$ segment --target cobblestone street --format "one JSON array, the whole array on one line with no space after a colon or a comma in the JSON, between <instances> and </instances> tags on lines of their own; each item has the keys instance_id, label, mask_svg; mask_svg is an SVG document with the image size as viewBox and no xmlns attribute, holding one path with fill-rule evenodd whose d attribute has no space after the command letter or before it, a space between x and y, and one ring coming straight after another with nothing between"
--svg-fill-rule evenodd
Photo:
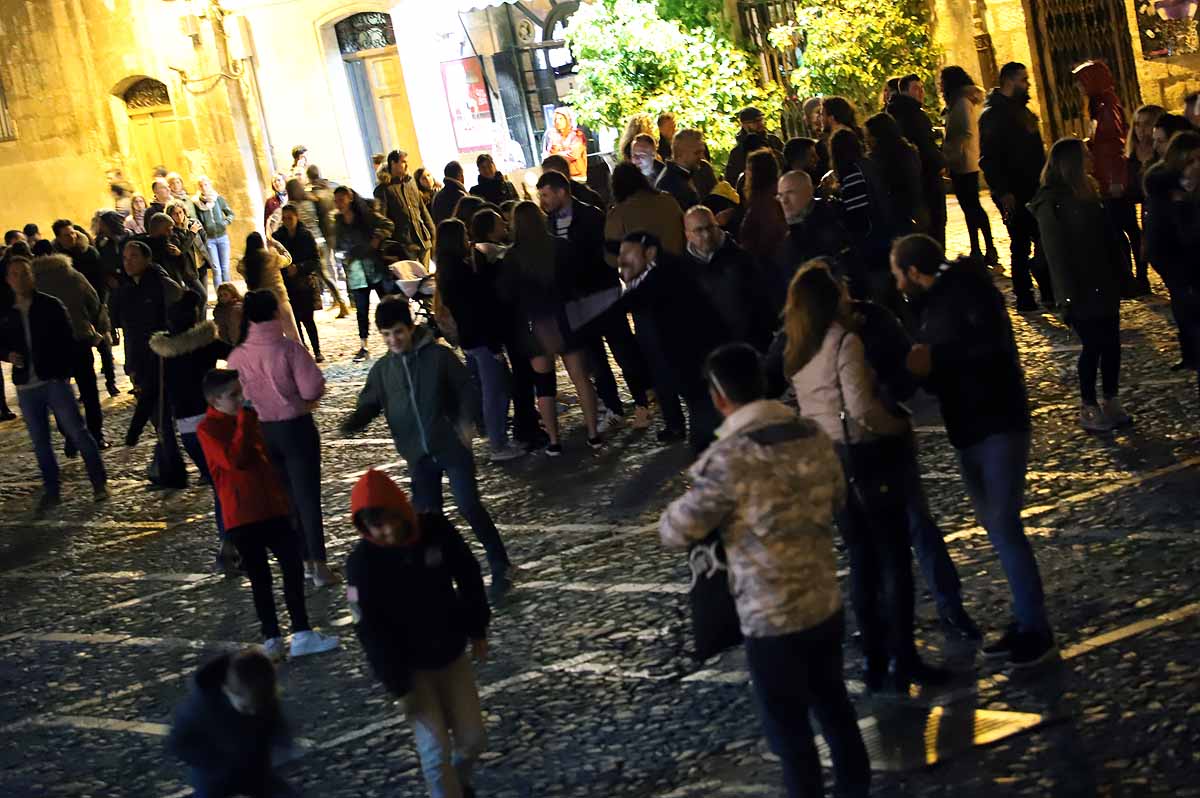
<instances>
[{"instance_id":1,"label":"cobblestone street","mask_svg":"<svg viewBox=\"0 0 1200 798\"><path fill-rule=\"evenodd\" d=\"M1063 662L1019 679L976 660L973 649L947 643L918 573L918 643L930 660L948 662L959 676L953 686L903 701L863 697L856 644L847 641L847 674L876 771L873 796L1200 796L1200 681L1197 677L1200 562L1196 501L1200 464L1195 376L1167 370L1179 357L1164 288L1156 279L1154 297L1122 303L1122 398L1137 425L1112 435L1088 435L1077 425L1076 339L1053 313L1012 315L1033 406L1034 430L1025 516L1039 561ZM488 464L479 440L481 492L523 572L515 590L493 616L490 661L477 670L490 739L477 783L480 796L678 798L779 795L779 769L763 744L740 651L703 664L691 660L685 558L658 545L657 516L683 486L686 447L658 445L650 433L619 428L598 453L586 449L580 411L573 403L564 420L564 456L554 461L537 454L503 465ZM154 444L151 431L137 448L106 451L113 499L96 509L80 460L64 461L64 505L44 521L31 519L38 471L21 421L0 424L0 607L0 796L181 796L189 794L183 770L162 748L172 713L197 665L215 652L260 641L248 582L212 574L215 534L208 488L150 493L143 477ZM316 628L342 636L342 649L281 666L284 702L301 744L283 773L309 796L425 795L408 727L365 663L341 588L309 588L309 611ZM316 415L323 438L324 507L330 563L340 565L358 536L349 522L349 492L358 475L373 465L407 481L382 420L355 438L341 438L336 423L351 409L370 364L352 364L356 323L319 313L329 390ZM917 418L926 489L961 575L968 609L987 633L1007 624L1009 590L997 558L971 513L952 450L931 401ZM120 442L132 409L131 395L105 400L107 437ZM966 248L960 211L951 203L951 250ZM447 494L449 515L483 558ZM995 218L1003 261L1008 244Z\"/></svg>"}]
</instances>

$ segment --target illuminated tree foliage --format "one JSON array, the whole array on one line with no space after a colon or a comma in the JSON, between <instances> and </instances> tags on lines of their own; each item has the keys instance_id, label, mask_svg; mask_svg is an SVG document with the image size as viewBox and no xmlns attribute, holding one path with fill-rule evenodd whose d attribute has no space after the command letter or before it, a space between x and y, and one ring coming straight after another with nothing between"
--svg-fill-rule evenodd
<instances>
[{"instance_id":1,"label":"illuminated tree foliage","mask_svg":"<svg viewBox=\"0 0 1200 798\"><path fill-rule=\"evenodd\" d=\"M585 124L621 129L634 114L674 112L680 128L694 126L706 133L715 160L721 162L735 143L737 110L755 104L770 118L777 118L783 95L777 87L760 87L757 63L712 27L687 28L676 19L664 19L653 0L599 0L583 4L572 17L567 36L579 64L576 90L567 98Z\"/></svg>"},{"instance_id":2,"label":"illuminated tree foliage","mask_svg":"<svg viewBox=\"0 0 1200 798\"><path fill-rule=\"evenodd\" d=\"M800 65L790 78L799 96L840 95L852 100L860 109L877 110L882 87L890 77L911 73L918 74L926 81L927 89L933 89L933 72L939 61L938 49L931 39L928 13L918 0L903 0L895 4L870 0L807 0L799 8L794 22L777 26L769 34L772 44L782 49L798 48Z\"/></svg>"}]
</instances>

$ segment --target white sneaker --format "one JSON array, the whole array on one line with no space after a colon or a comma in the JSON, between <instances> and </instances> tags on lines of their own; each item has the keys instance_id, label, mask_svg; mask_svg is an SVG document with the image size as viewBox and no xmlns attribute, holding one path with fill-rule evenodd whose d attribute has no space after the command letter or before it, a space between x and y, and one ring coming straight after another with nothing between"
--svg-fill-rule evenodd
<instances>
[{"instance_id":1,"label":"white sneaker","mask_svg":"<svg viewBox=\"0 0 1200 798\"><path fill-rule=\"evenodd\" d=\"M510 442L500 449L492 451L490 457L490 461L494 463L505 462L520 458L528 454L527 450Z\"/></svg>"},{"instance_id":2,"label":"white sneaker","mask_svg":"<svg viewBox=\"0 0 1200 798\"><path fill-rule=\"evenodd\" d=\"M316 562L313 570L311 576L313 582L316 587L323 587L329 585L337 584L342 581L340 575L330 569L326 563Z\"/></svg>"},{"instance_id":3,"label":"white sneaker","mask_svg":"<svg viewBox=\"0 0 1200 798\"><path fill-rule=\"evenodd\" d=\"M335 649L340 645L337 637L324 635L312 630L293 633L289 655L293 658L326 652Z\"/></svg>"},{"instance_id":4,"label":"white sneaker","mask_svg":"<svg viewBox=\"0 0 1200 798\"><path fill-rule=\"evenodd\" d=\"M622 422L622 417L618 415L610 409L606 409L598 420L597 427L598 434L603 435Z\"/></svg>"},{"instance_id":5,"label":"white sneaker","mask_svg":"<svg viewBox=\"0 0 1200 798\"><path fill-rule=\"evenodd\" d=\"M304 561L304 577L306 581L314 581L315 567L315 562L311 561Z\"/></svg>"},{"instance_id":6,"label":"white sneaker","mask_svg":"<svg viewBox=\"0 0 1200 798\"><path fill-rule=\"evenodd\" d=\"M642 406L635 407L634 417L630 427L635 430L644 430L649 428L652 422L651 413L649 407Z\"/></svg>"},{"instance_id":7,"label":"white sneaker","mask_svg":"<svg viewBox=\"0 0 1200 798\"><path fill-rule=\"evenodd\" d=\"M284 640L280 637L275 637L267 640L262 647L265 654L272 662L282 662L285 658Z\"/></svg>"}]
</instances>

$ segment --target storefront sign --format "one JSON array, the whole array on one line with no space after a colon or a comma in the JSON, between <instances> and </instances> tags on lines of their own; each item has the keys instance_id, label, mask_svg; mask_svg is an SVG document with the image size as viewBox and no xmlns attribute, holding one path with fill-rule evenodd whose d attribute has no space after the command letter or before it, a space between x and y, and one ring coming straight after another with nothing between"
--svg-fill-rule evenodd
<instances>
[{"instance_id":1,"label":"storefront sign","mask_svg":"<svg viewBox=\"0 0 1200 798\"><path fill-rule=\"evenodd\" d=\"M480 57L469 57L441 63L441 71L447 104L451 118L459 151L490 150L493 144L493 121L489 95Z\"/></svg>"}]
</instances>

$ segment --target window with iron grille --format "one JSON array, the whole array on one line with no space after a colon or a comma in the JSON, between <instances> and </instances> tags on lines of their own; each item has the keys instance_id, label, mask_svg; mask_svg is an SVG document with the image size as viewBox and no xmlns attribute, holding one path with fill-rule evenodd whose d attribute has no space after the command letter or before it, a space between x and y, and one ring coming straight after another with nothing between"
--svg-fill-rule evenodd
<instances>
[{"instance_id":1,"label":"window with iron grille","mask_svg":"<svg viewBox=\"0 0 1200 798\"><path fill-rule=\"evenodd\" d=\"M16 139L16 129L9 110L3 84L4 83L0 82L0 141L10 141Z\"/></svg>"}]
</instances>

